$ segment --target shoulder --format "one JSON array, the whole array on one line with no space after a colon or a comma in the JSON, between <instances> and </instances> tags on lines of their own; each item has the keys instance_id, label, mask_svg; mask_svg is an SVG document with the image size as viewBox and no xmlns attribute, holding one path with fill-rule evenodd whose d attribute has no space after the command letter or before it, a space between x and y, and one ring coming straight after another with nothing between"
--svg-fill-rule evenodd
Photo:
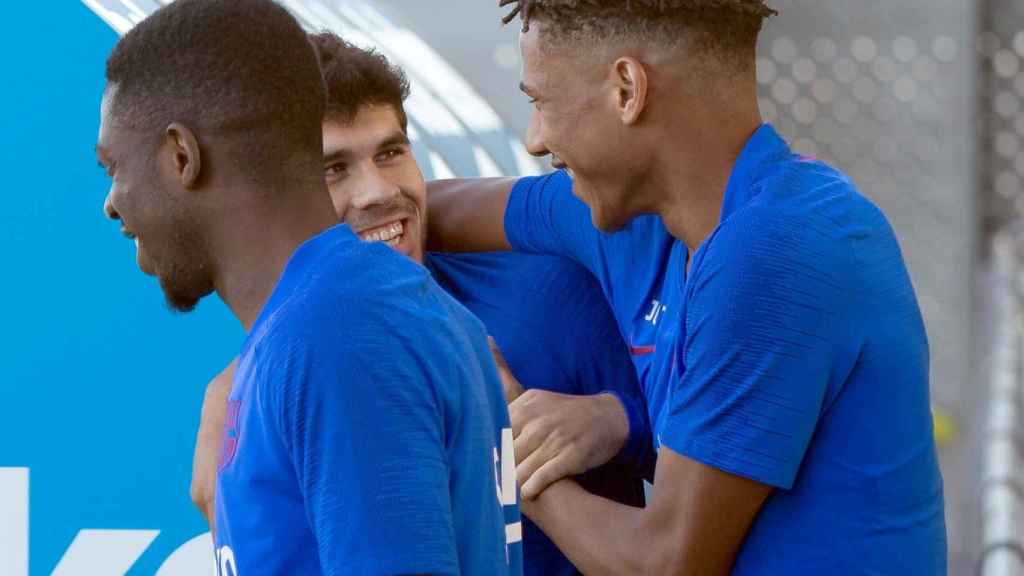
<instances>
[{"instance_id":1,"label":"shoulder","mask_svg":"<svg viewBox=\"0 0 1024 576\"><path fill-rule=\"evenodd\" d=\"M717 255L750 256L757 262L761 259L769 259L781 263L791 260L816 262L820 265L844 261L856 255L855 249L871 243L895 242L894 232L880 209L858 191L854 183L843 173L821 162L797 157L791 157L774 164L753 183L754 197L721 223L708 244L714 244Z\"/></svg>"},{"instance_id":2,"label":"shoulder","mask_svg":"<svg viewBox=\"0 0 1024 576\"><path fill-rule=\"evenodd\" d=\"M538 283L528 279L549 281L560 280L566 283L593 282L592 277L588 271L576 262L565 257L512 251L505 252L471 253L431 253L428 257L429 267L457 284L473 281L477 276L472 274L467 277L450 278L460 271L469 272L478 271L496 284L518 284L522 288L522 282L526 279L527 285L536 287Z\"/></svg>"},{"instance_id":3,"label":"shoulder","mask_svg":"<svg viewBox=\"0 0 1024 576\"><path fill-rule=\"evenodd\" d=\"M557 170L546 174L533 176L525 176L516 181L513 187L513 193L519 193L530 190L542 190L552 192L571 194L573 185L571 178L565 170Z\"/></svg>"}]
</instances>

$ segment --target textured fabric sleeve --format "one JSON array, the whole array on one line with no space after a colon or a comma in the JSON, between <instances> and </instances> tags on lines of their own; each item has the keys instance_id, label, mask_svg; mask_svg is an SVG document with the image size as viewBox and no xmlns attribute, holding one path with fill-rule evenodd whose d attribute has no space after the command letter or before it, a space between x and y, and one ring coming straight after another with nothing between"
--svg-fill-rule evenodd
<instances>
[{"instance_id":1,"label":"textured fabric sleeve","mask_svg":"<svg viewBox=\"0 0 1024 576\"><path fill-rule=\"evenodd\" d=\"M791 487L817 423L837 353L838 335L844 328L844 311L852 295L845 293L835 243L829 238L828 224L774 214L762 209L734 217L710 239L704 252L695 257L685 317L686 345L683 357L677 349L675 361L686 366L683 375L672 380L668 419L660 442L680 454L722 470L785 490Z\"/></svg>"},{"instance_id":2,"label":"textured fabric sleeve","mask_svg":"<svg viewBox=\"0 0 1024 576\"><path fill-rule=\"evenodd\" d=\"M617 387L604 390L616 397L622 405L626 414L629 425L629 435L626 441L615 460L628 466L640 476L649 481L653 481L656 461L656 454L653 448L649 419L644 400L639 391L635 393Z\"/></svg>"},{"instance_id":3,"label":"textured fabric sleeve","mask_svg":"<svg viewBox=\"0 0 1024 576\"><path fill-rule=\"evenodd\" d=\"M559 350L562 367L571 380L571 393L586 395L609 393L616 397L624 408L629 426L629 436L614 461L632 469L638 477L652 479L655 459L646 402L641 391L636 369L612 311L599 283L583 268L565 259L547 258L533 261L549 263L536 277L542 278L542 287L533 302L542 301L550 308L541 321L547 326L532 337L546 350Z\"/></svg>"},{"instance_id":4,"label":"textured fabric sleeve","mask_svg":"<svg viewBox=\"0 0 1024 576\"><path fill-rule=\"evenodd\" d=\"M276 364L285 378L278 401L282 438L290 453L325 575L430 574L459 574L444 438L444 415L433 384L427 377L421 355L397 334L388 333L364 310L359 321L347 322L343 341L336 334L324 335L339 319L324 318L308 327L309 333L301 345L282 345L283 355Z\"/></svg>"},{"instance_id":5,"label":"textured fabric sleeve","mask_svg":"<svg viewBox=\"0 0 1024 576\"><path fill-rule=\"evenodd\" d=\"M507 239L514 249L526 252L560 255L574 260L594 272L597 265L598 245L601 234L592 224L589 207L572 194L572 180L565 171L557 171L543 176L522 178L513 187L505 213L505 230Z\"/></svg>"}]
</instances>

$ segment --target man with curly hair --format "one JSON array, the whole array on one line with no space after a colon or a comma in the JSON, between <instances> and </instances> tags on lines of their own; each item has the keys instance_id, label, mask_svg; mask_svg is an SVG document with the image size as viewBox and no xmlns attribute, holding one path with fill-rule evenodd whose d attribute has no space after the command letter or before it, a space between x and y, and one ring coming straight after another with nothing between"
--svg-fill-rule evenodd
<instances>
[{"instance_id":1,"label":"man with curly hair","mask_svg":"<svg viewBox=\"0 0 1024 576\"><path fill-rule=\"evenodd\" d=\"M430 236L435 248L453 250L519 250L565 255L584 265L598 279L632 350L647 402L658 455L652 500L641 510L586 494L565 474L590 456L557 440L580 432L548 414L562 403L539 391L510 405L524 510L585 574L945 574L946 558L943 492L931 427L928 381L928 343L916 297L895 236L884 215L842 173L816 160L795 155L758 111L754 61L761 23L775 13L761 0L499 0L522 19L522 90L535 106L526 141L531 154L552 156L553 174L521 179L436 183L430 193Z\"/></svg>"}]
</instances>

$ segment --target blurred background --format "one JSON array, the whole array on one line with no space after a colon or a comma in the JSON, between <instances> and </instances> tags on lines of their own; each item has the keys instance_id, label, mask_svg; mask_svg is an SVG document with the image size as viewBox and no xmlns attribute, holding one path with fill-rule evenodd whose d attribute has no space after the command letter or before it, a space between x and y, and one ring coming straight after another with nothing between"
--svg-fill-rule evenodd
<instances>
[{"instance_id":1,"label":"blurred background","mask_svg":"<svg viewBox=\"0 0 1024 576\"><path fill-rule=\"evenodd\" d=\"M187 497L192 449L204 385L230 359L241 342L242 330L218 300L210 299L189 317L166 312L157 283L136 271L132 247L100 213L108 182L93 157L104 61L118 36L161 5L163 0L88 0L56 3L5 2L2 58L9 82L2 91L6 202L0 213L1 302L6 304L0 363L0 575L209 574L209 537ZM946 489L951 574L1024 574L1024 428L1018 424L1021 329L1018 219L1024 207L1024 3L1019 0L769 0L782 13L764 29L757 66L762 112L798 150L843 168L884 209L898 232L926 318L931 343L933 400ZM501 27L494 0L285 0L284 4L310 29L331 29L357 44L375 46L405 68L414 85L408 107L415 150L427 177L529 174L546 169L521 147L530 108L518 90L517 26Z\"/></svg>"}]
</instances>

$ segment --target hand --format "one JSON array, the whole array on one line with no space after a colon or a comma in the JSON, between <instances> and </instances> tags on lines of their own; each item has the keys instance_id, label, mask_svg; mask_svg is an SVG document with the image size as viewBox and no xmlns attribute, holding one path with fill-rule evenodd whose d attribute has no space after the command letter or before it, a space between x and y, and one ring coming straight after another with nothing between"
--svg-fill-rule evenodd
<instances>
[{"instance_id":1,"label":"hand","mask_svg":"<svg viewBox=\"0 0 1024 576\"><path fill-rule=\"evenodd\" d=\"M505 394L507 403L510 404L523 393L524 389L518 381L512 374L497 344L493 338L488 335L488 340L493 357L498 370Z\"/></svg>"},{"instance_id":2,"label":"hand","mask_svg":"<svg viewBox=\"0 0 1024 576\"><path fill-rule=\"evenodd\" d=\"M614 395L606 394L587 396L569 395L534 389L521 394L509 407L515 441L518 479L524 501L533 499L551 484L563 478L580 474L608 462L621 450L629 435L629 422L623 406Z\"/></svg>"},{"instance_id":3,"label":"hand","mask_svg":"<svg viewBox=\"0 0 1024 576\"><path fill-rule=\"evenodd\" d=\"M222 442L227 400L232 387L235 365L234 360L228 367L214 378L207 386L202 409L193 462L193 469L190 492L192 500L206 518L212 532L215 527L214 500L218 460Z\"/></svg>"}]
</instances>

